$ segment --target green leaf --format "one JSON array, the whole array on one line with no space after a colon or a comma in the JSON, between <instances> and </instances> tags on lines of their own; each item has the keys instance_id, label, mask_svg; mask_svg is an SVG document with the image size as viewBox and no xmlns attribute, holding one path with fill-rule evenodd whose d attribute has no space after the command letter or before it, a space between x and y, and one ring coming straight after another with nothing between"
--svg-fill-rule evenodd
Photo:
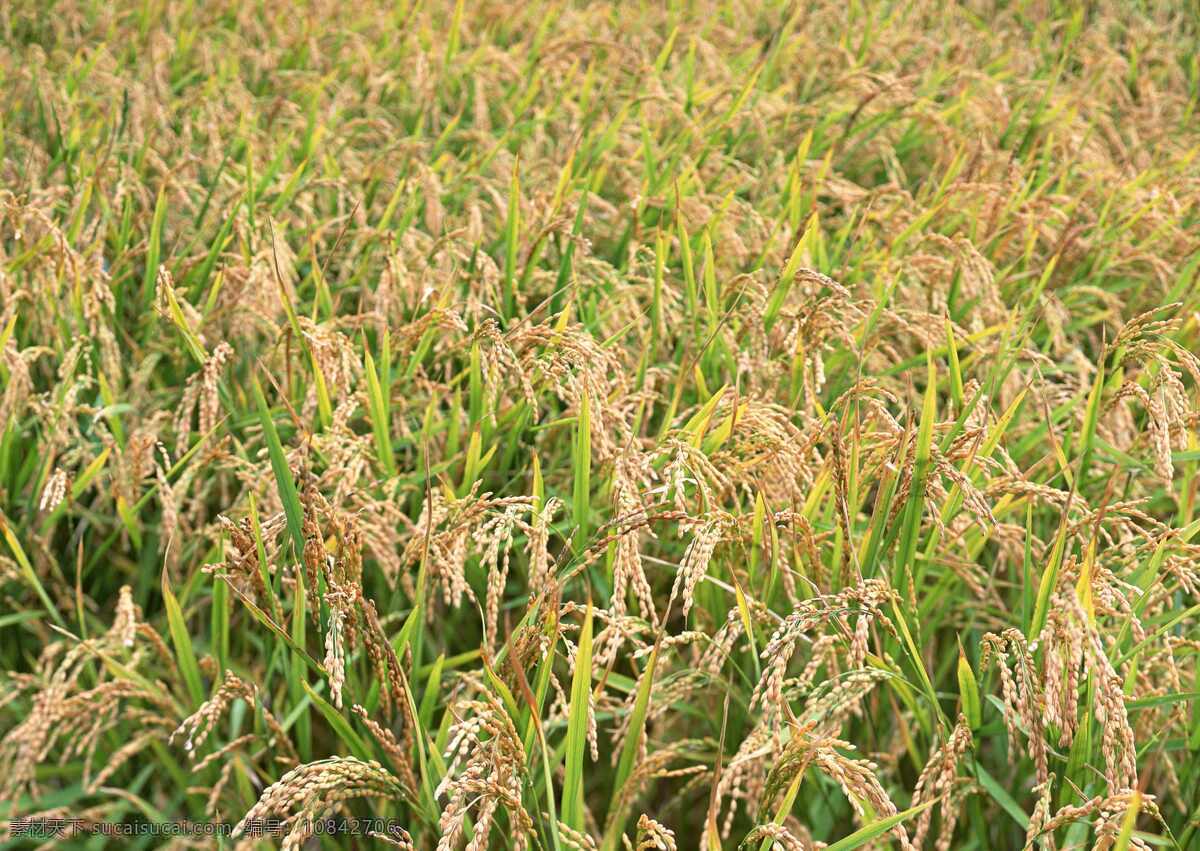
<instances>
[{"instance_id":1,"label":"green leaf","mask_svg":"<svg viewBox=\"0 0 1200 851\"><path fill-rule=\"evenodd\" d=\"M956 410L961 410L964 403L964 386L953 326L948 316L945 320L947 343L947 352L950 365L951 391Z\"/></svg>"},{"instance_id":2,"label":"green leaf","mask_svg":"<svg viewBox=\"0 0 1200 851\"><path fill-rule=\"evenodd\" d=\"M660 645L657 641L640 679L633 709L630 716L628 730L618 764L609 811L610 823L604 839L604 849L616 849L620 837L623 832L627 814L624 810L618 811L618 807L624 787L633 770L643 739Z\"/></svg>"},{"instance_id":3,"label":"green leaf","mask_svg":"<svg viewBox=\"0 0 1200 851\"><path fill-rule=\"evenodd\" d=\"M1076 479L1081 485L1085 482L1092 455L1094 439L1100 411L1100 402L1105 380L1105 369L1102 361L1094 378L1092 387L1089 394L1082 432L1078 449L1078 464Z\"/></svg>"},{"instance_id":4,"label":"green leaf","mask_svg":"<svg viewBox=\"0 0 1200 851\"><path fill-rule=\"evenodd\" d=\"M1126 703L1127 710L1135 711L1180 702L1191 702L1200 701L1200 692L1187 692L1183 693L1172 693L1133 700Z\"/></svg>"},{"instance_id":5,"label":"green leaf","mask_svg":"<svg viewBox=\"0 0 1200 851\"><path fill-rule=\"evenodd\" d=\"M688 422L683 429L683 433L688 437L688 441L693 447L700 448L704 437L714 412L726 392L728 385L724 385L708 397L706 402L701 408Z\"/></svg>"},{"instance_id":6,"label":"green leaf","mask_svg":"<svg viewBox=\"0 0 1200 851\"><path fill-rule=\"evenodd\" d=\"M148 307L153 299L154 289L161 257L162 233L166 210L166 203L165 198L166 186L165 181L160 187L156 199L149 237L141 295L143 308Z\"/></svg>"},{"instance_id":7,"label":"green leaf","mask_svg":"<svg viewBox=\"0 0 1200 851\"><path fill-rule=\"evenodd\" d=\"M1049 611L1049 602L1053 591L1057 584L1058 573L1062 563L1065 551L1067 534L1069 524L1066 512L1064 512L1049 561L1040 582L1033 618L1026 637L1029 642L1035 640L1044 627Z\"/></svg>"},{"instance_id":8,"label":"green leaf","mask_svg":"<svg viewBox=\"0 0 1200 851\"><path fill-rule=\"evenodd\" d=\"M173 287L167 285L164 289L168 304L168 313L172 322L180 332L186 344L186 348L198 365L203 365L208 358L207 352L188 323L179 304Z\"/></svg>"},{"instance_id":9,"label":"green leaf","mask_svg":"<svg viewBox=\"0 0 1200 851\"><path fill-rule=\"evenodd\" d=\"M304 691L333 730L354 756L364 761L374 759L374 752L351 726L345 716L313 689L307 681L300 680Z\"/></svg>"},{"instance_id":10,"label":"green leaf","mask_svg":"<svg viewBox=\"0 0 1200 851\"><path fill-rule=\"evenodd\" d=\"M792 284L818 227L818 218L815 211L807 221L804 232L794 248L769 299L763 318L764 327L769 330L774 324L790 290Z\"/></svg>"},{"instance_id":11,"label":"green leaf","mask_svg":"<svg viewBox=\"0 0 1200 851\"><path fill-rule=\"evenodd\" d=\"M303 510L292 474L287 462L285 453L261 387L256 377L253 377L251 385L268 450L271 464L284 510L288 528L294 544L296 557L301 558L304 549Z\"/></svg>"},{"instance_id":12,"label":"green leaf","mask_svg":"<svg viewBox=\"0 0 1200 851\"><path fill-rule=\"evenodd\" d=\"M925 500L926 482L931 461L933 431L937 413L937 375L935 363L931 352L927 352L927 381L918 433L911 485L900 534L900 548L892 584L898 589L903 587L901 578L913 576L916 552Z\"/></svg>"},{"instance_id":13,"label":"green leaf","mask_svg":"<svg viewBox=\"0 0 1200 851\"><path fill-rule=\"evenodd\" d=\"M384 474L389 478L395 475L395 467L390 435L390 422L388 401L385 397L374 360L364 341L364 374L367 380L368 400L377 456Z\"/></svg>"},{"instance_id":14,"label":"green leaf","mask_svg":"<svg viewBox=\"0 0 1200 851\"><path fill-rule=\"evenodd\" d=\"M849 851L865 846L897 825L933 806L940 799L934 798L921 804L898 813L887 818L876 821L863 827L846 837L828 846L826 851Z\"/></svg>"},{"instance_id":15,"label":"green leaf","mask_svg":"<svg viewBox=\"0 0 1200 851\"><path fill-rule=\"evenodd\" d=\"M587 741L588 716L592 671L593 608L589 600L578 645L573 674L568 719L565 760L565 775L560 808L562 821L573 829L581 831L584 826L584 760Z\"/></svg>"},{"instance_id":16,"label":"green leaf","mask_svg":"<svg viewBox=\"0 0 1200 851\"><path fill-rule=\"evenodd\" d=\"M517 273L520 221L520 188L519 161L515 161L511 175L505 234L505 258L503 300L504 315L506 319L516 316L516 300L515 285Z\"/></svg>"},{"instance_id":17,"label":"green leaf","mask_svg":"<svg viewBox=\"0 0 1200 851\"><path fill-rule=\"evenodd\" d=\"M1024 830L1028 830L1030 821L1028 816L1012 797L1010 793L995 780L977 761L974 766L976 777L980 785L1013 820Z\"/></svg>"},{"instance_id":18,"label":"green leaf","mask_svg":"<svg viewBox=\"0 0 1200 851\"><path fill-rule=\"evenodd\" d=\"M718 323L721 311L720 307L715 268L715 260L712 240L708 229L706 228L703 233L702 245L704 256L704 264L703 277L704 293L709 323L709 334L714 331Z\"/></svg>"},{"instance_id":19,"label":"green leaf","mask_svg":"<svg viewBox=\"0 0 1200 851\"><path fill-rule=\"evenodd\" d=\"M4 516L0 513L0 531L14 556L21 570L21 574L33 589L56 624L66 629L66 623L50 599L27 556Z\"/></svg>"},{"instance_id":20,"label":"green leaf","mask_svg":"<svg viewBox=\"0 0 1200 851\"><path fill-rule=\"evenodd\" d=\"M575 540L575 550L581 553L586 546L589 536L591 453L591 421L589 395L586 389L581 394L579 417L576 426L573 453L573 519L576 527Z\"/></svg>"},{"instance_id":21,"label":"green leaf","mask_svg":"<svg viewBox=\"0 0 1200 851\"><path fill-rule=\"evenodd\" d=\"M698 311L698 292L693 257L690 240L687 230L682 218L677 218L677 233L680 244L681 258L685 286L686 302L686 315L691 318L693 325L693 333L695 333L695 322Z\"/></svg>"},{"instance_id":22,"label":"green leaf","mask_svg":"<svg viewBox=\"0 0 1200 851\"><path fill-rule=\"evenodd\" d=\"M960 640L957 674L963 713L971 729L978 730L981 724L981 707L978 684L973 670L964 652Z\"/></svg>"},{"instance_id":23,"label":"green leaf","mask_svg":"<svg viewBox=\"0 0 1200 851\"><path fill-rule=\"evenodd\" d=\"M161 588L171 639L174 646L178 664L194 708L201 704L205 697L200 673L188 630L179 604L169 584L167 571L164 567L161 577Z\"/></svg>"}]
</instances>

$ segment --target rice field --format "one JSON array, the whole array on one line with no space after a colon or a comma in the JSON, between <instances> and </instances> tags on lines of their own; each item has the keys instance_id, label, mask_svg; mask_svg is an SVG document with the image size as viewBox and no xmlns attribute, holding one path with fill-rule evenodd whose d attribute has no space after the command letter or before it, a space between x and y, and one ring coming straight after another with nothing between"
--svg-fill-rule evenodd
<instances>
[{"instance_id":1,"label":"rice field","mask_svg":"<svg viewBox=\"0 0 1200 851\"><path fill-rule=\"evenodd\" d=\"M738 849L1200 849L1200 12L1194 3L666 0L662 2L8 0L0 5L0 840L3 848Z\"/></svg>"}]
</instances>

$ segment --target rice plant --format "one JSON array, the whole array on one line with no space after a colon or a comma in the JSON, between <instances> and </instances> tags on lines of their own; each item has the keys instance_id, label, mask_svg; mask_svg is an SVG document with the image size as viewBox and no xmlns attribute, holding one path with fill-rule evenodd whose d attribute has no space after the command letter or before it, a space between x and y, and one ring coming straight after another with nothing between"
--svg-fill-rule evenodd
<instances>
[{"instance_id":1,"label":"rice plant","mask_svg":"<svg viewBox=\"0 0 1200 851\"><path fill-rule=\"evenodd\" d=\"M439 2L6 0L0 9L0 803L5 847L565 849L1188 849L1200 847L1200 117L1200 16L1193 4L1017 2Z\"/></svg>"}]
</instances>

